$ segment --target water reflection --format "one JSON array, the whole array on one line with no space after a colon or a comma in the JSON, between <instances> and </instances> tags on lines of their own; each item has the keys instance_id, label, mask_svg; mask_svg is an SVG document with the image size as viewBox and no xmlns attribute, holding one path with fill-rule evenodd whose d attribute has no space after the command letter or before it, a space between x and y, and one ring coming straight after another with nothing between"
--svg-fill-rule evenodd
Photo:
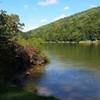
<instances>
[{"instance_id":1,"label":"water reflection","mask_svg":"<svg viewBox=\"0 0 100 100\"><path fill-rule=\"evenodd\" d=\"M31 77L27 83L27 84L31 83L35 84L35 85L39 91L39 94L44 95L52 95L60 97L63 100L92 100L97 99L95 100L100 100L100 45L80 45L76 44L72 45L49 44L44 47L45 49L48 53L51 60L51 63L46 66L47 67L42 67L40 73L39 72L37 76L36 74Z\"/></svg>"},{"instance_id":2,"label":"water reflection","mask_svg":"<svg viewBox=\"0 0 100 100\"><path fill-rule=\"evenodd\" d=\"M95 68L94 67L99 69L100 71L100 60L99 62L100 58L100 45L96 45L92 44L90 45L86 44L88 45L84 44L81 45L77 44L70 44L72 45L68 44L48 44L48 46L46 46L46 50L50 52L49 53L51 56L51 58L55 58L54 57L61 61L63 63L71 63L75 65L75 64L79 64L79 65L81 68L80 64L85 67L89 67L93 68L91 67Z\"/></svg>"}]
</instances>

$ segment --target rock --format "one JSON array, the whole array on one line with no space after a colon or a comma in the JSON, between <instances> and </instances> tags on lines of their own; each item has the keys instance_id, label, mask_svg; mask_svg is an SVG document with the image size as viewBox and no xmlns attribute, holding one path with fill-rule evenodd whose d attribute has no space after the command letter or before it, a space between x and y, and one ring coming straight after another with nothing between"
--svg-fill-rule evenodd
<instances>
[{"instance_id":1,"label":"rock","mask_svg":"<svg viewBox=\"0 0 100 100\"><path fill-rule=\"evenodd\" d=\"M31 75L31 73L30 72L26 72L25 76L27 77Z\"/></svg>"}]
</instances>

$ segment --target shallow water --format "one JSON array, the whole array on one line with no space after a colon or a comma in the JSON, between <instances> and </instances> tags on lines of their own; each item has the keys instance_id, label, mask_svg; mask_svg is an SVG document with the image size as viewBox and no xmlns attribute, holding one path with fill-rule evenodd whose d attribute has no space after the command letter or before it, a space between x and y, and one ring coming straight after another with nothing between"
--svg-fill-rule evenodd
<instances>
[{"instance_id":1,"label":"shallow water","mask_svg":"<svg viewBox=\"0 0 100 100\"><path fill-rule=\"evenodd\" d=\"M37 75L33 75L27 82L27 85L31 85L29 86L31 87L35 85L37 87L39 95L51 95L59 97L62 100L100 100L100 45L96 45L76 44L49 44L45 46L44 45L44 49L47 53L48 54L51 61L51 63L41 68L41 70Z\"/></svg>"}]
</instances>

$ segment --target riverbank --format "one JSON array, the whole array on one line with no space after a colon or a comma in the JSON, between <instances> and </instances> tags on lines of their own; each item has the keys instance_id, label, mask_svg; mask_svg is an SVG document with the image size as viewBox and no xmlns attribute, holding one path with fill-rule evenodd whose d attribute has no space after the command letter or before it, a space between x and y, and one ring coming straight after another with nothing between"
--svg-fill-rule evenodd
<instances>
[{"instance_id":1,"label":"riverbank","mask_svg":"<svg viewBox=\"0 0 100 100\"><path fill-rule=\"evenodd\" d=\"M77 42L73 41L72 42L68 41L56 41L58 42L51 41L47 42L43 42L43 44L49 44L47 43L56 44L54 43L63 44L100 44L100 40L90 41L92 40L87 40L85 41L81 41Z\"/></svg>"},{"instance_id":2,"label":"riverbank","mask_svg":"<svg viewBox=\"0 0 100 100\"><path fill-rule=\"evenodd\" d=\"M86 41L81 41L78 43L83 44L100 44L100 40L97 40L93 41L88 40Z\"/></svg>"},{"instance_id":3,"label":"riverbank","mask_svg":"<svg viewBox=\"0 0 100 100\"><path fill-rule=\"evenodd\" d=\"M14 41L11 41L5 38L0 38L0 100L59 100L54 97L50 96L46 97L44 96L40 96L34 92L33 93L31 92L27 92L27 90L23 90L23 87L21 83L22 78L21 76L27 77L27 70L35 66L35 65L39 65L46 64L48 61L46 56L41 54L39 50L34 48L30 46L23 47L23 46L19 44Z\"/></svg>"},{"instance_id":4,"label":"riverbank","mask_svg":"<svg viewBox=\"0 0 100 100\"><path fill-rule=\"evenodd\" d=\"M51 96L46 97L44 96L40 96L36 94L29 92L26 91L19 87L9 86L5 84L0 84L0 100L60 100L56 98Z\"/></svg>"},{"instance_id":5,"label":"riverbank","mask_svg":"<svg viewBox=\"0 0 100 100\"><path fill-rule=\"evenodd\" d=\"M18 76L25 73L27 70L36 65L39 65L48 63L48 58L37 49L32 47L33 46L27 45L28 46L23 46L19 44L14 41L11 41L5 38L1 38L0 41L0 80L3 80L8 82L11 81L15 81L17 79L18 81L18 77L16 76Z\"/></svg>"}]
</instances>

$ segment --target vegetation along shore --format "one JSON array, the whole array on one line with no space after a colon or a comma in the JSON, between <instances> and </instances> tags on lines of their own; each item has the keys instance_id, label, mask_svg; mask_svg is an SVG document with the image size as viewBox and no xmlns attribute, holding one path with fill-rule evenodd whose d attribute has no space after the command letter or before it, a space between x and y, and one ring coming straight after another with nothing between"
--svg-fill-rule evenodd
<instances>
[{"instance_id":1,"label":"vegetation along shore","mask_svg":"<svg viewBox=\"0 0 100 100\"><path fill-rule=\"evenodd\" d=\"M40 65L48 63L48 58L41 52L40 45L39 45L41 40L33 38L26 41L22 36L21 33L22 33L21 30L24 25L23 23L20 23L20 20L18 15L12 14L7 14L7 12L2 10L0 12L0 100L31 100L29 99L38 100L57 100L57 99L53 97L49 97L39 96L36 94L28 92L22 89L22 86L21 81L23 77L27 77L27 70L31 68L37 66L35 65ZM30 42L31 40L31 44ZM31 45L32 44L34 45Z\"/></svg>"},{"instance_id":2,"label":"vegetation along shore","mask_svg":"<svg viewBox=\"0 0 100 100\"><path fill-rule=\"evenodd\" d=\"M37 90L33 90L36 91L33 93L23 89L22 78L28 78L26 77L31 75L34 68L35 66L38 69L39 66L47 64L49 60L42 48L43 43L71 43L90 44L99 44L100 42L100 7L94 7L96 8L89 9L71 16L65 17L59 20L55 21L51 23L29 31L27 32L22 32L23 26L24 28L24 23L21 23L20 20L19 16L15 14L9 14L5 11L1 10L0 13L0 100L49 100L60 100L55 97L50 96L44 97L46 96L40 96L37 94ZM64 57L61 54L62 58Z\"/></svg>"}]
</instances>

